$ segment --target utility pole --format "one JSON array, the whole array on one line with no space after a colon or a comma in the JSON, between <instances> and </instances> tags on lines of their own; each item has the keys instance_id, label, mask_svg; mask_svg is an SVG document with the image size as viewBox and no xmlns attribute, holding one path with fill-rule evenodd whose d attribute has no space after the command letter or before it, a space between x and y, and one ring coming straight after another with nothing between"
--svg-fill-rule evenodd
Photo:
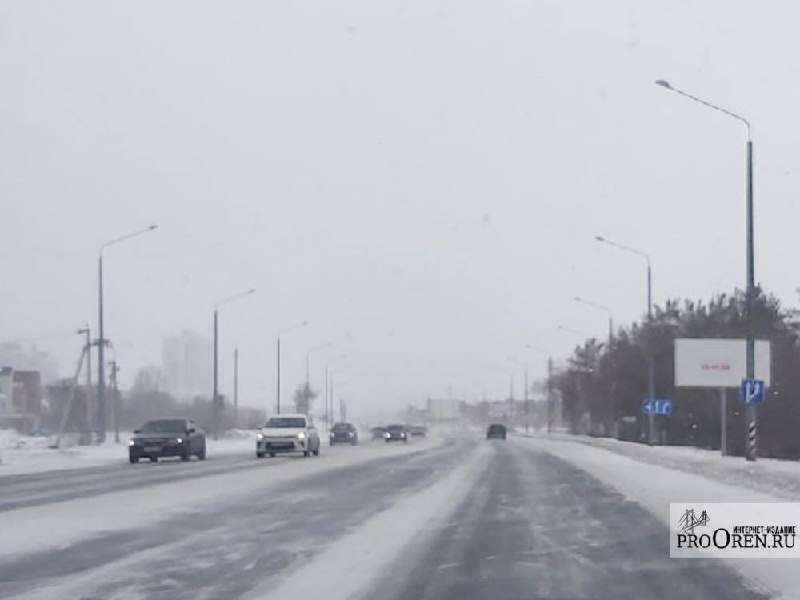
<instances>
[{"instance_id":1,"label":"utility pole","mask_svg":"<svg viewBox=\"0 0 800 600\"><path fill-rule=\"evenodd\" d=\"M98 374L96 408L96 420L95 427L98 443L102 443L105 438L106 425L105 410L105 394L104 349L105 345L104 328L103 287L103 256L101 248L98 260Z\"/></svg>"},{"instance_id":2,"label":"utility pole","mask_svg":"<svg viewBox=\"0 0 800 600\"><path fill-rule=\"evenodd\" d=\"M526 434L528 433L529 429L529 411L528 372L528 368L526 364L524 371L524 405L525 421L524 425Z\"/></svg>"},{"instance_id":3,"label":"utility pole","mask_svg":"<svg viewBox=\"0 0 800 600\"><path fill-rule=\"evenodd\" d=\"M335 408L335 393L334 378L334 374L332 371L330 374L330 382L329 380L330 388L330 396L329 394L331 405L331 414L335 422L335 416L334 412Z\"/></svg>"},{"instance_id":4,"label":"utility pole","mask_svg":"<svg viewBox=\"0 0 800 600\"><path fill-rule=\"evenodd\" d=\"M276 394L276 410L277 414L280 414L281 392L281 352L280 335L277 338L277 364L276 387L277 387Z\"/></svg>"},{"instance_id":5,"label":"utility pole","mask_svg":"<svg viewBox=\"0 0 800 600\"><path fill-rule=\"evenodd\" d=\"M110 379L112 387L112 419L115 437L115 443L119 444L119 399L118 376L119 366L115 360L108 363L111 368Z\"/></svg>"},{"instance_id":6,"label":"utility pole","mask_svg":"<svg viewBox=\"0 0 800 600\"><path fill-rule=\"evenodd\" d=\"M238 347L234 347L234 390L233 394L234 396L234 427L239 427L238 414L238 364L239 354Z\"/></svg>"},{"instance_id":7,"label":"utility pole","mask_svg":"<svg viewBox=\"0 0 800 600\"><path fill-rule=\"evenodd\" d=\"M327 364L324 370L323 381L323 385L324 415L324 419L326 427L326 431L330 430L329 429L328 419L329 415L328 410L328 369Z\"/></svg>"},{"instance_id":8,"label":"utility pole","mask_svg":"<svg viewBox=\"0 0 800 600\"><path fill-rule=\"evenodd\" d=\"M655 401L655 362L654 351L651 346L648 350L648 401ZM648 256L647 263L647 292L648 314L648 324L652 327L653 312L652 297L652 273L650 261ZM658 443L657 434L655 424L655 414L651 409L648 413L649 445L654 445Z\"/></svg>"},{"instance_id":9,"label":"utility pole","mask_svg":"<svg viewBox=\"0 0 800 600\"><path fill-rule=\"evenodd\" d=\"M218 403L219 399L218 380L218 309L216 306L213 312L213 395L212 400L213 422L213 439L218 440L219 424L219 407Z\"/></svg>"},{"instance_id":10,"label":"utility pole","mask_svg":"<svg viewBox=\"0 0 800 600\"><path fill-rule=\"evenodd\" d=\"M547 432L551 434L552 430L554 417L554 401L552 391L552 382L553 364L552 357L548 357L548 361L547 366L548 366L547 387Z\"/></svg>"},{"instance_id":11,"label":"utility pole","mask_svg":"<svg viewBox=\"0 0 800 600\"><path fill-rule=\"evenodd\" d=\"M217 440L220 427L221 407L221 399L219 393L219 378L218 373L219 369L218 350L218 313L220 307L255 293L255 288L251 288L247 290L219 300L214 306L213 317L213 395L212 399L213 421L213 439Z\"/></svg>"}]
</instances>

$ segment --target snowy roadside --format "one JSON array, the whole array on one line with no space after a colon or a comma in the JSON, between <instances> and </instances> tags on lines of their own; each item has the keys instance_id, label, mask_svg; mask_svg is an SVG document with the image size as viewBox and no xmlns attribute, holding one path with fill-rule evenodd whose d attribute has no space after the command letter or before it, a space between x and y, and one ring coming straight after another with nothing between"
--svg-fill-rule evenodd
<instances>
[{"instance_id":1,"label":"snowy roadside","mask_svg":"<svg viewBox=\"0 0 800 600\"><path fill-rule=\"evenodd\" d=\"M556 443L580 444L609 451L634 460L702 476L723 483L768 494L788 500L800 500L800 462L796 461L763 458L753 463L747 461L742 457L722 456L720 452L688 446L649 446L644 444L629 442L623 442L610 438L601 438L564 434L536 434L536 437L549 439Z\"/></svg>"},{"instance_id":2,"label":"snowy roadside","mask_svg":"<svg viewBox=\"0 0 800 600\"><path fill-rule=\"evenodd\" d=\"M4 476L51 471L86 468L127 462L128 442L131 432L121 432L119 444L115 443L112 434L103 445L95 446L78 446L72 438L66 435L62 448L57 450L49 448L50 438L26 436L11 430L0 430L0 479ZM208 438L208 454L213 455L229 455L253 451L256 431L232 430L216 441Z\"/></svg>"},{"instance_id":3,"label":"snowy roadside","mask_svg":"<svg viewBox=\"0 0 800 600\"><path fill-rule=\"evenodd\" d=\"M643 460L641 455L637 458L628 457L619 452L580 440L535 436L531 437L514 437L512 443L547 452L580 468L616 490L628 499L640 505L665 524L664 536L668 536L670 528L677 526L669 521L669 502L783 502L787 497L772 495L765 491L756 491L749 486L740 486L733 482L723 483L719 477L709 476L710 464L705 473L691 472L691 468L671 468ZM797 599L797 561L793 559L732 559L718 558L727 566L741 573L753 589L769 593L773 599ZM643 446L646 450L656 452L660 449ZM684 559L671 559L665 554L665 560L688 560ZM779 471L783 466L773 467Z\"/></svg>"}]
</instances>

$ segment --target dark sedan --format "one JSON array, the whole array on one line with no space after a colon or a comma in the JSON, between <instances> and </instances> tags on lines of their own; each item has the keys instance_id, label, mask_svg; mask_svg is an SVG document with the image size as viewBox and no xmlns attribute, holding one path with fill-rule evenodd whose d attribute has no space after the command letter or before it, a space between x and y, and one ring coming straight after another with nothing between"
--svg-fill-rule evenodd
<instances>
[{"instance_id":1,"label":"dark sedan","mask_svg":"<svg viewBox=\"0 0 800 600\"><path fill-rule=\"evenodd\" d=\"M399 441L407 443L409 435L407 428L403 425L388 425L384 434L384 438L387 443L395 441Z\"/></svg>"},{"instance_id":2,"label":"dark sedan","mask_svg":"<svg viewBox=\"0 0 800 600\"><path fill-rule=\"evenodd\" d=\"M351 423L343 422L334 424L330 432L330 445L333 446L337 444L347 444L354 445L358 444L358 433L356 427Z\"/></svg>"},{"instance_id":3,"label":"dark sedan","mask_svg":"<svg viewBox=\"0 0 800 600\"><path fill-rule=\"evenodd\" d=\"M178 457L187 462L193 454L203 461L206 457L206 437L205 432L197 427L192 420L181 418L171 418L148 421L141 428L134 430L134 434L129 443L129 461L134 464L142 458L146 458L155 463L162 457Z\"/></svg>"},{"instance_id":4,"label":"dark sedan","mask_svg":"<svg viewBox=\"0 0 800 600\"><path fill-rule=\"evenodd\" d=\"M507 431L505 426L501 424L492 424L487 428L486 437L488 439L506 439Z\"/></svg>"}]
</instances>

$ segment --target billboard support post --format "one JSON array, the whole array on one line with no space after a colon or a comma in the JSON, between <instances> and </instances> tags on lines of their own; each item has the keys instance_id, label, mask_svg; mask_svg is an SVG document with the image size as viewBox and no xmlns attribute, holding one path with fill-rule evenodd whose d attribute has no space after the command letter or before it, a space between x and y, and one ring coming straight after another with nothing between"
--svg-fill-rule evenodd
<instances>
[{"instance_id":1,"label":"billboard support post","mask_svg":"<svg viewBox=\"0 0 800 600\"><path fill-rule=\"evenodd\" d=\"M723 457L727 454L727 389L724 387L720 387L720 400L721 422L721 453Z\"/></svg>"}]
</instances>

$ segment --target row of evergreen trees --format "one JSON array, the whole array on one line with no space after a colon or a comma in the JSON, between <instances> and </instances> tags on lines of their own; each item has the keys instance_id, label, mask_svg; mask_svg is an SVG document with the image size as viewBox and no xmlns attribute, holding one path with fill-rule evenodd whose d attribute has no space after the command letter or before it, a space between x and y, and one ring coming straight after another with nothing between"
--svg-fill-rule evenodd
<instances>
[{"instance_id":1,"label":"row of evergreen trees","mask_svg":"<svg viewBox=\"0 0 800 600\"><path fill-rule=\"evenodd\" d=\"M659 438L670 443L691 444L706 447L720 447L720 407L718 390L674 387L674 339L682 337L745 338L747 330L744 292L736 291L733 295L721 294L712 298L710 302L670 300L654 309L653 319L617 329L611 341L591 339L576 348L562 371L555 376L553 383L561 395L563 420L573 432L587 431L601 435L617 432L624 437L647 438L647 421L641 407L647 395L647 357L651 352L655 361L655 382L656 398L672 398L674 407L672 416L656 418ZM800 324L797 310L782 307L777 298L758 289L753 302L753 322L756 339L770 339L772 354L772 383L766 403L759 408L759 434L761 455L800 458ZM744 439L743 407L735 390L728 393L728 447L734 453L743 453ZM631 424L636 430L630 434Z\"/></svg>"}]
</instances>

